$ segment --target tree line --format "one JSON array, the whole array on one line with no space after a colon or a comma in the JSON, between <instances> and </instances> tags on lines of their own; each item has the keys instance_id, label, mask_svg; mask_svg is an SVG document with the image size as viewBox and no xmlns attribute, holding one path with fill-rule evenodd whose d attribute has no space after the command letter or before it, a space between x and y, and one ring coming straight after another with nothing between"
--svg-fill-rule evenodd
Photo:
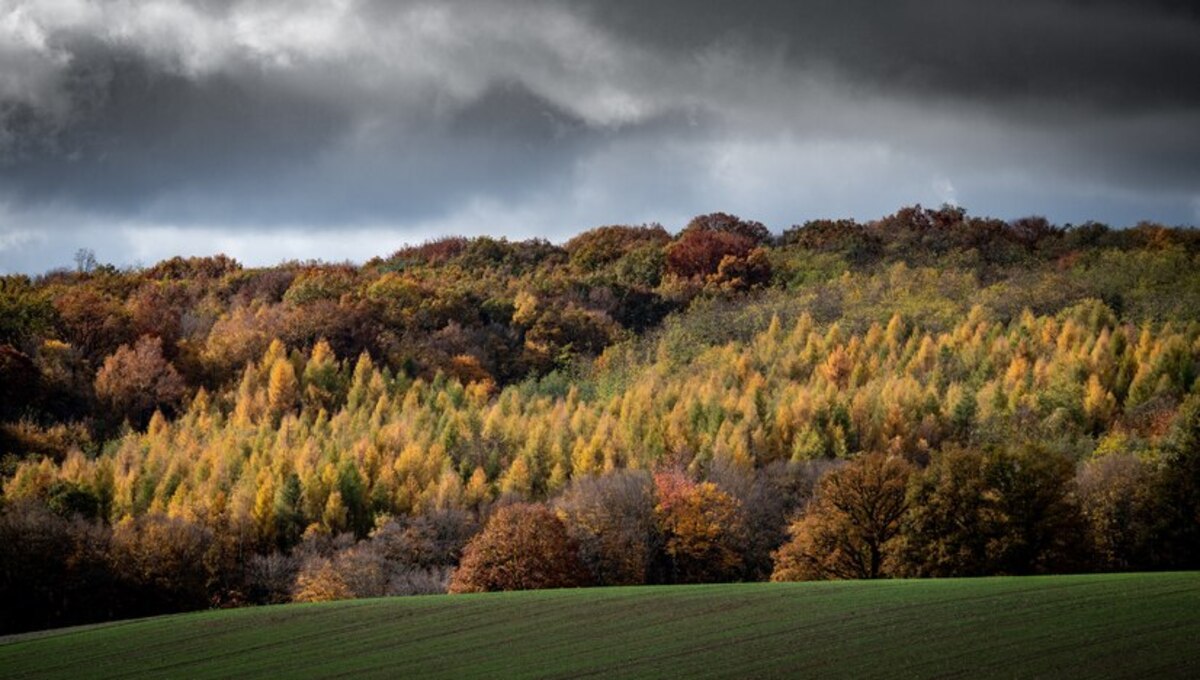
<instances>
[{"instance_id":1,"label":"tree line","mask_svg":"<svg viewBox=\"0 0 1200 680\"><path fill-rule=\"evenodd\" d=\"M1200 310L1196 231L1147 225L1127 230L977 219L956 208L909 208L874 223L818 221L773 236L760 224L721 214L701 216L674 237L660 227L601 227L559 246L481 238L439 240L358 266L309 263L248 271L228 258L173 259L146 269L122 271L92 264L35 278L5 277L0 294L0 359L3 501L1 575L5 631L212 606L412 593L584 585L1181 568L1197 566L1197 394L1200 390Z\"/></svg>"}]
</instances>

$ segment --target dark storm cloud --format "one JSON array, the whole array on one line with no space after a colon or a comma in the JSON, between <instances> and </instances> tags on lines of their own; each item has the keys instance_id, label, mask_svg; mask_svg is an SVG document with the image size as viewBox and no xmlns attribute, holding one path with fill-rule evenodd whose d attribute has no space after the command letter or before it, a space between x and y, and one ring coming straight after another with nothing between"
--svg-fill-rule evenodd
<instances>
[{"instance_id":1,"label":"dark storm cloud","mask_svg":"<svg viewBox=\"0 0 1200 680\"><path fill-rule=\"evenodd\" d=\"M87 244L119 262L222 247L254 262L279 259L264 243L288 243L292 256L365 256L386 250L379 237L411 240L446 231L560 237L601 222L660 220L669 223L706 210L739 210L779 228L816 216L874 217L905 203L954 201L1007 218L1038 211L1056 219L1196 221L1200 212L1200 14L1191 2L969 2L948 0L761 2L595 0L488 2L466 0L321 2L18 0L0 4L0 270L37 270L58 262L54 253Z\"/></svg>"},{"instance_id":2,"label":"dark storm cloud","mask_svg":"<svg viewBox=\"0 0 1200 680\"><path fill-rule=\"evenodd\" d=\"M1200 6L1190 1L1142 2L1015 0L1008 2L957 0L821 0L739 3L705 0L671 3L647 3L634 0L608 0L593 5L618 30L647 42L685 51L698 49L720 37L778 44L796 66L824 66L862 83L910 96L959 97L1012 103L1025 99L1128 108L1193 107L1200 102Z\"/></svg>"},{"instance_id":3,"label":"dark storm cloud","mask_svg":"<svg viewBox=\"0 0 1200 680\"><path fill-rule=\"evenodd\" d=\"M71 119L56 130L51 122L40 126L48 138L29 143L21 158L0 170L5 186L32 201L66 198L81 201L98 210L124 210L137 205L144 197L192 183L234 187L261 179L279 168L304 165L348 123L348 114L294 92L282 91L251 72L235 78L221 73L197 79L164 71L134 54L93 49L79 52L64 74L63 96L71 103Z\"/></svg>"}]
</instances>

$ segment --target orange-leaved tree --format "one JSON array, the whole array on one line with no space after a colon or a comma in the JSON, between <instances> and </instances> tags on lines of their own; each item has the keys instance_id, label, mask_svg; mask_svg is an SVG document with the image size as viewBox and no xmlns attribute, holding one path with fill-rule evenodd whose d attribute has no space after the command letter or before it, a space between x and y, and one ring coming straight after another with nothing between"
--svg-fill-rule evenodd
<instances>
[{"instance_id":1,"label":"orange-leaved tree","mask_svg":"<svg viewBox=\"0 0 1200 680\"><path fill-rule=\"evenodd\" d=\"M570 538L562 521L544 505L520 503L502 507L489 519L483 531L472 539L464 550L462 560L450 584L450 593L458 593L576 587L588 585L587 571L579 559L577 547Z\"/></svg>"},{"instance_id":2,"label":"orange-leaved tree","mask_svg":"<svg viewBox=\"0 0 1200 680\"><path fill-rule=\"evenodd\" d=\"M790 528L791 540L775 553L776 566L771 579L777 581L878 578L891 574L891 561L908 507L906 497L907 485L912 468L903 458L876 453L860 456L842 468L827 474L820 482L815 498Z\"/></svg>"},{"instance_id":3,"label":"orange-leaved tree","mask_svg":"<svg viewBox=\"0 0 1200 680\"><path fill-rule=\"evenodd\" d=\"M734 580L740 576L744 565L743 554L747 532L739 501L710 482L695 483L680 472L671 471L654 475L659 501L655 509L665 541L665 551L670 564L670 576L673 581L684 583L716 582Z\"/></svg>"}]
</instances>

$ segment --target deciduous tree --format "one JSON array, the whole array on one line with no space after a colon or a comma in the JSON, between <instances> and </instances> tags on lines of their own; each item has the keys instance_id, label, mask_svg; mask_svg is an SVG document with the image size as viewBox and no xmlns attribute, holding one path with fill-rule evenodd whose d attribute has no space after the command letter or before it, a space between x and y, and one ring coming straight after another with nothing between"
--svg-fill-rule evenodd
<instances>
[{"instance_id":1,"label":"deciduous tree","mask_svg":"<svg viewBox=\"0 0 1200 680\"><path fill-rule=\"evenodd\" d=\"M488 521L483 531L470 541L464 551L461 563L451 582L450 592L459 593L577 587L588 584L587 570L580 561L576 544L569 536L562 521L543 504L514 504L500 508Z\"/></svg>"},{"instance_id":2,"label":"deciduous tree","mask_svg":"<svg viewBox=\"0 0 1200 680\"><path fill-rule=\"evenodd\" d=\"M590 475L575 479L554 505L566 524L568 534L578 543L581 558L597 585L634 585L646 583L653 577L652 571L662 543L655 513L654 479L644 471L620 470L598 476Z\"/></svg>"},{"instance_id":3,"label":"deciduous tree","mask_svg":"<svg viewBox=\"0 0 1200 680\"><path fill-rule=\"evenodd\" d=\"M178 372L163 356L161 342L157 337L143 336L133 346L123 345L106 359L96 378L95 387L97 395L109 408L114 415L128 418L139 426L145 424L156 409L176 410L186 394L186 386Z\"/></svg>"},{"instance_id":4,"label":"deciduous tree","mask_svg":"<svg viewBox=\"0 0 1200 680\"><path fill-rule=\"evenodd\" d=\"M664 472L655 475L658 503L655 509L665 541L664 550L669 563L668 569L671 580L682 583L720 582L737 579L744 565L741 552L746 542L746 527L738 500L710 482L694 483L679 472Z\"/></svg>"},{"instance_id":5,"label":"deciduous tree","mask_svg":"<svg viewBox=\"0 0 1200 680\"><path fill-rule=\"evenodd\" d=\"M873 579L894 574L896 567L894 560L901 524L909 507L905 494L912 467L901 458L875 453L860 456L844 467L827 474L819 484L815 499L790 529L792 539L776 553L776 567L771 580L780 581L836 579Z\"/></svg>"}]
</instances>

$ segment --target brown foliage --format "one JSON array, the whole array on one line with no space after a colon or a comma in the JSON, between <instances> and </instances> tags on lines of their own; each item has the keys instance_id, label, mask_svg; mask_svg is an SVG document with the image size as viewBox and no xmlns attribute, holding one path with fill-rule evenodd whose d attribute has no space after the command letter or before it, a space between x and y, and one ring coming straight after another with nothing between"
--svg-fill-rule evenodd
<instances>
[{"instance_id":1,"label":"brown foliage","mask_svg":"<svg viewBox=\"0 0 1200 680\"><path fill-rule=\"evenodd\" d=\"M743 258L727 255L721 259L713 281L720 287L730 290L742 290L762 287L770 283L772 272L771 265L766 252L763 248L756 248Z\"/></svg>"},{"instance_id":2,"label":"brown foliage","mask_svg":"<svg viewBox=\"0 0 1200 680\"><path fill-rule=\"evenodd\" d=\"M717 212L694 217L683 230L683 234L696 231L718 232L736 235L751 241L755 245L762 245L767 243L771 237L769 230L761 223L751 220L744 220L734 215L721 212Z\"/></svg>"},{"instance_id":3,"label":"brown foliage","mask_svg":"<svg viewBox=\"0 0 1200 680\"><path fill-rule=\"evenodd\" d=\"M138 604L137 608L147 614L203 608L210 600L208 586L211 573L207 566L211 549L215 547L213 532L199 524L158 514L150 514L135 518L128 518L113 526L110 557L113 571L133 592Z\"/></svg>"},{"instance_id":4,"label":"brown foliage","mask_svg":"<svg viewBox=\"0 0 1200 680\"><path fill-rule=\"evenodd\" d=\"M607 315L572 306L565 309L552 308L542 311L535 322L525 333L525 351L523 357L527 364L540 370L548 369L564 362L572 356L578 354L590 355L599 354L618 333L618 328Z\"/></svg>"},{"instance_id":5,"label":"brown foliage","mask_svg":"<svg viewBox=\"0 0 1200 680\"><path fill-rule=\"evenodd\" d=\"M0 635L38 628L84 623L98 616L111 615L113 605L111 576L108 570L108 533L101 525L57 516L41 505L9 502L0 514Z\"/></svg>"},{"instance_id":6,"label":"brown foliage","mask_svg":"<svg viewBox=\"0 0 1200 680\"><path fill-rule=\"evenodd\" d=\"M493 377L482 365L479 359L468 354L460 354L451 358L447 373L465 385L472 383L494 383Z\"/></svg>"},{"instance_id":7,"label":"brown foliage","mask_svg":"<svg viewBox=\"0 0 1200 680\"><path fill-rule=\"evenodd\" d=\"M246 584L252 601L268 604L280 604L290 601L299 566L299 560L296 556L275 552L267 554L255 554L248 559Z\"/></svg>"},{"instance_id":8,"label":"brown foliage","mask_svg":"<svg viewBox=\"0 0 1200 680\"><path fill-rule=\"evenodd\" d=\"M793 245L812 250L832 250L843 249L848 250L857 244L866 244L871 239L863 227L853 220L848 219L836 220L823 219L807 221L804 225L797 225L785 231L780 239L783 245ZM878 250L878 243L874 243L874 247Z\"/></svg>"},{"instance_id":9,"label":"brown foliage","mask_svg":"<svg viewBox=\"0 0 1200 680\"><path fill-rule=\"evenodd\" d=\"M458 563L465 545L479 528L473 514L460 510L432 510L421 515L399 519L390 519L381 523L371 534L371 542L389 561L421 568L449 567Z\"/></svg>"},{"instance_id":10,"label":"brown foliage","mask_svg":"<svg viewBox=\"0 0 1200 680\"><path fill-rule=\"evenodd\" d=\"M90 360L97 361L129 338L128 320L124 309L117 300L90 287L76 286L63 291L55 296L54 305L63 329L64 339L77 348Z\"/></svg>"},{"instance_id":11,"label":"brown foliage","mask_svg":"<svg viewBox=\"0 0 1200 680\"><path fill-rule=\"evenodd\" d=\"M774 566L771 554L787 540L788 519L796 514L812 496L816 484L826 471L838 463L827 460L808 461L801 463L777 461L760 468L750 470L727 459L714 459L708 478L739 501L747 529L745 546L742 552L744 564L743 577L747 580L761 581L768 580Z\"/></svg>"},{"instance_id":12,"label":"brown foliage","mask_svg":"<svg viewBox=\"0 0 1200 680\"><path fill-rule=\"evenodd\" d=\"M1041 241L1062 235L1062 229L1055 227L1045 217L1037 216L1030 216L1017 219L1009 223L1009 234L1012 239L1030 250L1035 249Z\"/></svg>"},{"instance_id":13,"label":"brown foliage","mask_svg":"<svg viewBox=\"0 0 1200 680\"><path fill-rule=\"evenodd\" d=\"M827 475L820 482L815 499L789 530L793 538L776 553L776 568L771 578L775 581L878 578L890 574L893 568L891 563L902 521L907 510L906 492L911 466L901 458L876 453L861 456L842 468Z\"/></svg>"},{"instance_id":14,"label":"brown foliage","mask_svg":"<svg viewBox=\"0 0 1200 680\"><path fill-rule=\"evenodd\" d=\"M143 335L133 347L124 344L106 359L96 378L95 387L97 396L108 405L114 415L131 418L137 424L144 424L156 409L165 408L171 410L177 407L187 392L182 378L172 365L163 357L161 339Z\"/></svg>"},{"instance_id":15,"label":"brown foliage","mask_svg":"<svg viewBox=\"0 0 1200 680\"><path fill-rule=\"evenodd\" d=\"M420 263L425 264L439 264L458 256L467 248L469 242L465 237L448 236L426 241L420 245L408 246L395 252L389 259L394 262L402 264Z\"/></svg>"},{"instance_id":16,"label":"brown foliage","mask_svg":"<svg viewBox=\"0 0 1200 680\"><path fill-rule=\"evenodd\" d=\"M158 263L144 272L144 276L149 279L165 280L218 279L228 274L233 274L242 270L242 265L238 261L223 254L219 254L214 256L185 258L180 256L176 256Z\"/></svg>"},{"instance_id":17,"label":"brown foliage","mask_svg":"<svg viewBox=\"0 0 1200 680\"><path fill-rule=\"evenodd\" d=\"M304 560L297 575L292 600L299 602L313 602L357 598L442 593L446 592L450 567L444 565L420 566L393 555L388 546L373 538L356 543L329 556L314 554Z\"/></svg>"},{"instance_id":18,"label":"brown foliage","mask_svg":"<svg viewBox=\"0 0 1200 680\"><path fill-rule=\"evenodd\" d=\"M149 335L164 339L168 350L177 343L182 334L182 316L185 311L193 308L194 302L188 292L185 284L163 284L148 282L132 293L126 302L126 310L129 317L131 330L138 336Z\"/></svg>"},{"instance_id":19,"label":"brown foliage","mask_svg":"<svg viewBox=\"0 0 1200 680\"><path fill-rule=\"evenodd\" d=\"M280 335L284 325L283 310L279 307L258 306L233 308L214 323L208 336L204 358L214 376L223 381L234 379L247 364L260 358L272 341Z\"/></svg>"},{"instance_id":20,"label":"brown foliage","mask_svg":"<svg viewBox=\"0 0 1200 680\"><path fill-rule=\"evenodd\" d=\"M1081 510L1086 521L1099 564L1106 568L1122 570L1149 567L1147 558L1153 541L1153 523L1155 507L1153 468L1130 453L1111 453L1088 461L1081 466L1076 477Z\"/></svg>"},{"instance_id":21,"label":"brown foliage","mask_svg":"<svg viewBox=\"0 0 1200 680\"><path fill-rule=\"evenodd\" d=\"M499 509L489 520L483 531L470 541L464 551L462 561L450 584L450 593L458 593L577 587L587 585L587 572L579 559L576 543L570 538L562 521L542 504L514 504Z\"/></svg>"},{"instance_id":22,"label":"brown foliage","mask_svg":"<svg viewBox=\"0 0 1200 680\"><path fill-rule=\"evenodd\" d=\"M717 273L722 260L727 257L744 258L755 248L755 241L739 234L718 231L700 230L690 230L685 232L667 248L667 272L683 278L704 277Z\"/></svg>"},{"instance_id":23,"label":"brown foliage","mask_svg":"<svg viewBox=\"0 0 1200 680\"><path fill-rule=\"evenodd\" d=\"M581 559L592 575L597 585L636 585L646 583L650 578L660 541L656 517L653 479L643 471L620 470L600 476L586 476L575 479L556 503L557 510L566 523L568 534L578 542Z\"/></svg>"},{"instance_id":24,"label":"brown foliage","mask_svg":"<svg viewBox=\"0 0 1200 680\"><path fill-rule=\"evenodd\" d=\"M637 249L648 245L660 248L670 242L670 236L661 225L654 224L639 227L614 225L599 227L580 234L568 241L564 247L568 254L573 265L585 271L591 271L612 264L624 256Z\"/></svg>"}]
</instances>

